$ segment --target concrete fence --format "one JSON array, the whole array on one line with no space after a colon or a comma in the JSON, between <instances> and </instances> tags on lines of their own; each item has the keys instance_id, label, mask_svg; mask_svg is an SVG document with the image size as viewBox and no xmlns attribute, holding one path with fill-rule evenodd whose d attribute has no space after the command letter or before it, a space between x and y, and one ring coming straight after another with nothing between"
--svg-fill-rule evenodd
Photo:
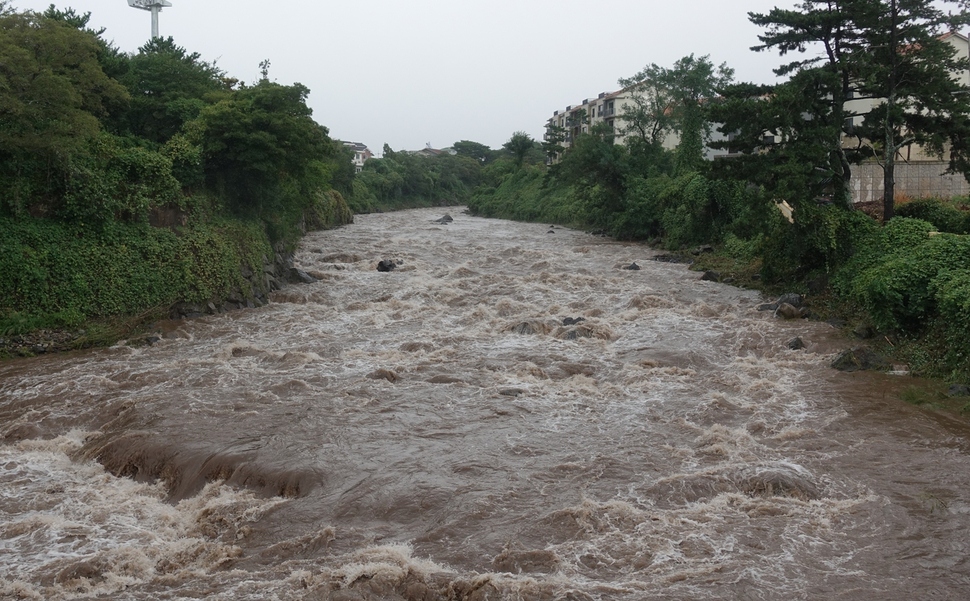
<instances>
[{"instance_id":1,"label":"concrete fence","mask_svg":"<svg viewBox=\"0 0 970 601\"><path fill-rule=\"evenodd\" d=\"M908 198L912 199L928 197L945 198L970 195L970 186L964 176L959 174L945 174L948 164L944 162L913 162L897 164L895 170L895 196L897 200ZM862 164L853 166L850 184L853 201L858 202L878 201L882 199L883 189L883 169L877 164Z\"/></svg>"}]
</instances>

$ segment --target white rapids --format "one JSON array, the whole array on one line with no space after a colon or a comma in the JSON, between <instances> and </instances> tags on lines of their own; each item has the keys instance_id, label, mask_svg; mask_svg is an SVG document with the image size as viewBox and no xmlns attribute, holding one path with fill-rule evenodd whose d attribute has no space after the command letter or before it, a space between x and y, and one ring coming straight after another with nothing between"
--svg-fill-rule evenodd
<instances>
[{"instance_id":1,"label":"white rapids","mask_svg":"<svg viewBox=\"0 0 970 601\"><path fill-rule=\"evenodd\" d=\"M357 216L354 225L305 236L296 263L319 281L278 291L267 307L159 325L162 341L0 363L0 599L446 600L963 599L970 590L970 465L966 424L903 404L897 393L910 379L878 374L840 374L827 367L834 352L852 344L825 323L780 320L756 309L760 294L701 280L684 266L654 261L652 250L562 228L469 217L456 207ZM790 351L786 343L798 335L807 349ZM379 273L375 265L386 258L397 268ZM435 221L447 210L456 219L446 224Z\"/></svg>"}]
</instances>

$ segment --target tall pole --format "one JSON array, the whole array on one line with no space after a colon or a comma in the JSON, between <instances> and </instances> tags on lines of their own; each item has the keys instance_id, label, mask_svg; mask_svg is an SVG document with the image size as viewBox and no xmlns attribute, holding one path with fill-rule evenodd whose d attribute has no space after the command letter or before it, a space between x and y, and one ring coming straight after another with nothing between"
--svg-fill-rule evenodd
<instances>
[{"instance_id":1,"label":"tall pole","mask_svg":"<svg viewBox=\"0 0 970 601\"><path fill-rule=\"evenodd\" d=\"M159 14L162 8L173 6L168 0L127 0L130 7L151 12L151 39L159 37Z\"/></svg>"}]
</instances>

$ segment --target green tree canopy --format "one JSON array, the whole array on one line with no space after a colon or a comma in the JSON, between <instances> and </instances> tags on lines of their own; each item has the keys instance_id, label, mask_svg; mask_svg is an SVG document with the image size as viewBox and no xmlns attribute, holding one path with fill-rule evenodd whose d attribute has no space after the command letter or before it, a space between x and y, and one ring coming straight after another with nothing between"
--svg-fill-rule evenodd
<instances>
[{"instance_id":1,"label":"green tree canopy","mask_svg":"<svg viewBox=\"0 0 970 601\"><path fill-rule=\"evenodd\" d=\"M512 158L516 166L522 166L529 155L536 147L536 143L526 132L516 131L512 136L502 147Z\"/></svg>"},{"instance_id":2,"label":"green tree canopy","mask_svg":"<svg viewBox=\"0 0 970 601\"><path fill-rule=\"evenodd\" d=\"M485 164L494 159L495 152L487 145L472 141L466 140L461 140L451 145L459 156L469 157L476 160L483 164Z\"/></svg>"},{"instance_id":3,"label":"green tree canopy","mask_svg":"<svg viewBox=\"0 0 970 601\"><path fill-rule=\"evenodd\" d=\"M654 145L660 145L669 131L676 131L680 136L677 153L678 171L689 171L699 168L704 159L704 144L710 136L712 128L708 115L710 105L721 90L733 80L733 71L725 64L715 66L707 55L697 58L692 54L677 60L670 69L651 64L632 77L619 80L620 85L629 90L631 102L621 114L626 125L626 133L636 133L640 139Z\"/></svg>"},{"instance_id":4,"label":"green tree canopy","mask_svg":"<svg viewBox=\"0 0 970 601\"><path fill-rule=\"evenodd\" d=\"M99 119L112 107L124 104L129 98L124 88L104 74L98 61L101 46L93 33L80 30L72 23L30 12L19 13L0 9L0 175L4 207L15 214L21 212L31 197L56 195L62 190L67 177L70 159L96 137L101 128Z\"/></svg>"},{"instance_id":5,"label":"green tree canopy","mask_svg":"<svg viewBox=\"0 0 970 601\"><path fill-rule=\"evenodd\" d=\"M951 151L951 169L970 175L970 154L958 142L970 137L970 88L956 76L970 68L966 57L958 58L956 50L943 35L967 23L970 16L966 11L944 12L938 3L927 0L884 0L871 3L869 12L864 14L866 52L861 53L860 77L853 83L856 96L874 99L877 104L864 115L861 125L855 133L860 141L861 153L878 159L884 174L884 220L893 218L895 189L894 172L899 152L911 143L941 157L949 144Z\"/></svg>"},{"instance_id":6,"label":"green tree canopy","mask_svg":"<svg viewBox=\"0 0 970 601\"><path fill-rule=\"evenodd\" d=\"M188 126L194 142L201 146L207 185L227 196L232 207L245 213L250 212L266 216L289 194L303 194L307 196L316 188L330 184L322 179L324 174L322 161L337 154L326 129L311 119L312 110L305 104L309 89L298 83L288 86L262 80L255 85L238 90L228 98L203 109L197 121Z\"/></svg>"},{"instance_id":7,"label":"green tree canopy","mask_svg":"<svg viewBox=\"0 0 970 601\"><path fill-rule=\"evenodd\" d=\"M203 61L198 53L191 53L179 46L170 37L153 39L140 48L138 53L129 59L126 72L119 78L131 94L131 105L126 115L126 127L132 133L156 143L164 143L177 133L185 123L197 117L204 107L226 97L234 81L226 79L224 73L214 65Z\"/></svg>"}]
</instances>

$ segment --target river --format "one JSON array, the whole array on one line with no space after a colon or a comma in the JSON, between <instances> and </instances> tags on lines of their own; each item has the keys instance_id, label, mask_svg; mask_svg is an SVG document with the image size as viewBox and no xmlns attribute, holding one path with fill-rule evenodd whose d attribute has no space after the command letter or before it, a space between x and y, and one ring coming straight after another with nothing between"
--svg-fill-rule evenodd
<instances>
[{"instance_id":1,"label":"river","mask_svg":"<svg viewBox=\"0 0 970 601\"><path fill-rule=\"evenodd\" d=\"M831 325L805 320L785 321L756 310L760 294L702 280L682 265L653 261L654 250L567 229L470 217L454 207L452 224L437 224L441 209L357 216L353 225L305 236L296 263L320 281L286 287L260 308L159 325L160 342L0 362L0 599L436 600L965 599L970 593L970 429L961 421L898 400L910 377L834 371L828 367L834 353L851 345ZM376 271L381 259L394 260L396 270ZM808 345L802 351L787 348L796 335Z\"/></svg>"}]
</instances>

